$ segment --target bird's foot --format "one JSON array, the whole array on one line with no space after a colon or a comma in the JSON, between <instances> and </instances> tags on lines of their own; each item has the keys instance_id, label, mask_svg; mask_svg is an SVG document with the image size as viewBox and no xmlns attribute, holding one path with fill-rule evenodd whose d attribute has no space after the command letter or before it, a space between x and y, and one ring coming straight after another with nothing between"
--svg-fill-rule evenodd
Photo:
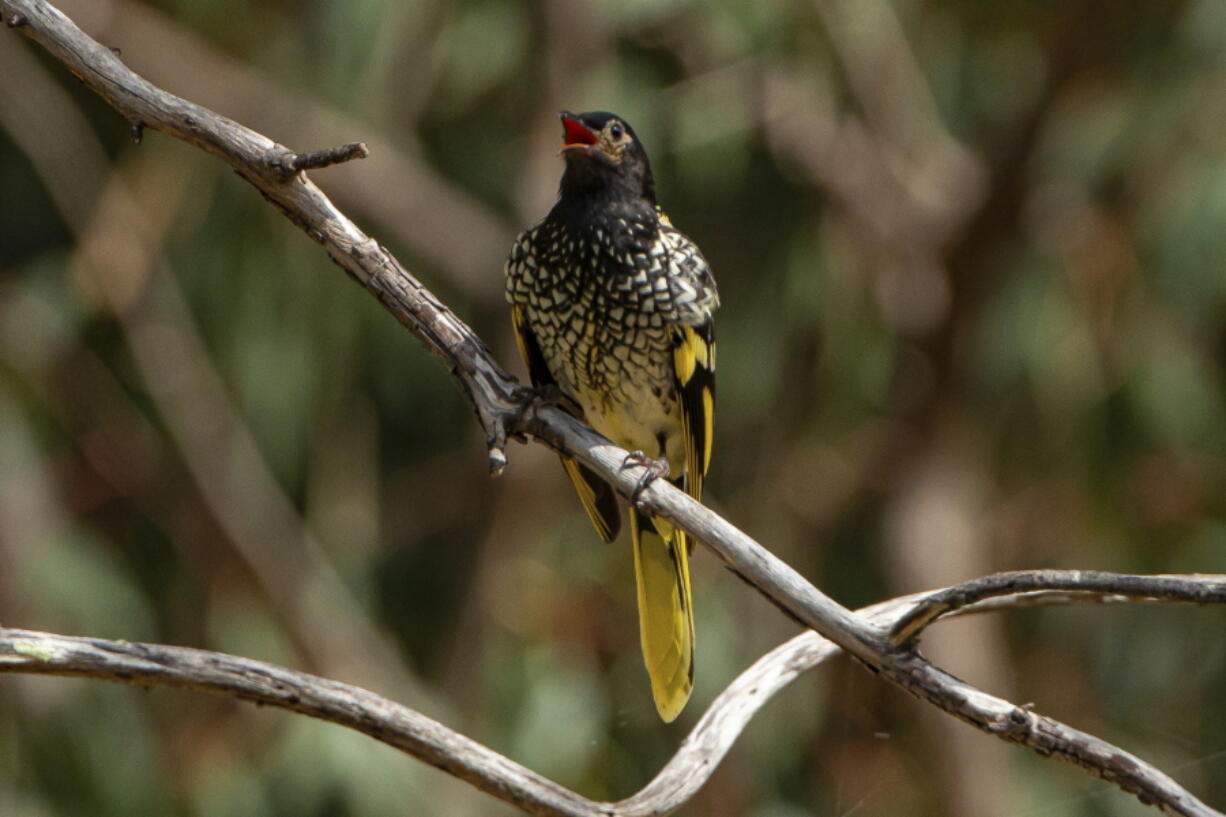
<instances>
[{"instance_id":1,"label":"bird's foot","mask_svg":"<svg viewBox=\"0 0 1226 817\"><path fill-rule=\"evenodd\" d=\"M630 497L631 503L636 505L643 491L655 480L662 477L667 477L669 473L669 465L666 457L653 458L648 457L641 449L628 453L621 466L622 470L632 467L642 467L647 469L645 474L640 478Z\"/></svg>"}]
</instances>

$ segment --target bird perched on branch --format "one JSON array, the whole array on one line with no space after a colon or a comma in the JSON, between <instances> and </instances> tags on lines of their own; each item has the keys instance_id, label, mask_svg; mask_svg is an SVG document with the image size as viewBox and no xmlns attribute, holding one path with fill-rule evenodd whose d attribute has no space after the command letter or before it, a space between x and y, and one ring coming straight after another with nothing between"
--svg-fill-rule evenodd
<instances>
[{"instance_id":1,"label":"bird perched on branch","mask_svg":"<svg viewBox=\"0 0 1226 817\"><path fill-rule=\"evenodd\" d=\"M615 443L632 452L630 462L648 465L699 500L711 456L715 357L713 317L719 298L709 266L693 241L674 228L657 203L648 156L633 130L622 118L608 112L562 113L565 166L557 202L542 222L519 235L506 264L507 289L518 346L536 388L555 388L576 405L588 424ZM686 535L665 520L629 508L642 647L658 713L671 722L686 704L692 690L694 630ZM564 467L599 535L612 542L620 530L620 513L612 487L574 459L563 457Z\"/></svg>"}]
</instances>

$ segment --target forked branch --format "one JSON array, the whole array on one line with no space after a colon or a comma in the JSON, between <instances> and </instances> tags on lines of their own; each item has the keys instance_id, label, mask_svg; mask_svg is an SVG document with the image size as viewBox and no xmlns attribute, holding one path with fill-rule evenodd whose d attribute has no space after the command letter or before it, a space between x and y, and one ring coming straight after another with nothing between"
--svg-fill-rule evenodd
<instances>
[{"instance_id":1,"label":"forked branch","mask_svg":"<svg viewBox=\"0 0 1226 817\"><path fill-rule=\"evenodd\" d=\"M0 629L0 671L99 678L129 683L193 689L277 707L340 724L392 745L532 814L554 817L650 817L669 813L685 803L700 789L758 710L797 677L842 652L835 644L808 630L761 657L717 697L654 780L632 796L616 803L593 801L559 785L410 708L357 687L267 663L220 653L178 647L65 636L33 631ZM1026 591L946 610L948 616L1038 604L1068 604L1092 598L1068 593L1082 577L1076 572L1038 571L995 576L927 594L891 600L858 612L887 630L931 607L930 599L979 594L983 584L1026 586ZM1086 590L1108 592L1118 600L1156 599L1197 603L1224 601L1226 577L1147 577L1099 573ZM1159 771L1095 738L1063 733L1059 723L1045 723L1084 756L1099 758L1107 775L1144 773L1158 783L1166 783L1172 802L1178 802L1181 790ZM1215 813L1210 810L1185 812L1173 807L1172 813Z\"/></svg>"},{"instance_id":2,"label":"forked branch","mask_svg":"<svg viewBox=\"0 0 1226 817\"><path fill-rule=\"evenodd\" d=\"M627 454L558 408L537 403L495 360L474 332L420 283L392 255L353 224L300 170L305 167L326 165L346 151L299 154L246 127L156 87L128 69L117 55L84 34L64 15L44 0L0 0L0 13L7 24L34 39L135 126L164 132L221 158L326 251L331 258L387 308L429 351L443 359L468 397L487 436L491 470L498 473L504 465L507 436L530 436L583 461L629 498L646 472L641 467L623 468ZM705 544L729 566L786 611L892 683L991 734L1069 761L1176 815L1217 815L1159 771L1114 746L967 685L926 661L906 643L935 614L957 607L957 599L934 601L896 644L887 623L878 617L858 615L836 603L743 532L661 479L636 495L643 509L672 520ZM498 794L508 760L492 754L470 768L423 751L422 758ZM56 642L77 673L97 663L99 657L126 653L110 643L86 640ZM544 814L612 813L567 810L572 794L547 781L537 780L549 796L519 805ZM239 691L234 674L217 664L218 680L210 689ZM381 710L391 721L371 723L369 733L390 731L404 711ZM208 654L189 652L176 655L208 664ZM146 663L146 680L167 677ZM627 801L623 813L645 814L633 802ZM321 680L325 692L339 688L335 682ZM556 799L560 806L546 812L544 802ZM204 685L179 678L180 686ZM274 684L269 702L281 695ZM468 740L449 732L447 740Z\"/></svg>"}]
</instances>

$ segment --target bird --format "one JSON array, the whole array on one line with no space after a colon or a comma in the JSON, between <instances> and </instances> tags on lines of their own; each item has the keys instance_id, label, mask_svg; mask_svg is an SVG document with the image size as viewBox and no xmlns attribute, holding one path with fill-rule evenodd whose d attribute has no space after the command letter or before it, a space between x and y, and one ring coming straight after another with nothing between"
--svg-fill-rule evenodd
<instances>
[{"instance_id":1,"label":"bird","mask_svg":"<svg viewBox=\"0 0 1226 817\"><path fill-rule=\"evenodd\" d=\"M699 501L711 459L715 389L715 341L713 315L720 301L711 269L695 242L675 228L657 201L648 155L632 127L621 117L603 110L577 114L562 111L564 169L556 202L544 219L518 236L506 261L506 293L518 348L534 388L555 398L606 438L630 452L627 463L649 466L649 478L661 475ZM656 708L664 722L674 721L692 694L695 638L689 561L692 545L685 533L666 520L644 513L631 503L627 511L632 544L641 646ZM600 538L614 542L621 528L621 514L611 485L576 459L562 455L563 466Z\"/></svg>"}]
</instances>

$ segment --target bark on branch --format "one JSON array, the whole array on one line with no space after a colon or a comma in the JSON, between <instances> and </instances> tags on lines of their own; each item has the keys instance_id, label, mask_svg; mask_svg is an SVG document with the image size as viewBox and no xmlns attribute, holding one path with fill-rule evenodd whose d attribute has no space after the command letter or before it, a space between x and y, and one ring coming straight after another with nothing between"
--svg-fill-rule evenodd
<instances>
[{"instance_id":1,"label":"bark on branch","mask_svg":"<svg viewBox=\"0 0 1226 817\"><path fill-rule=\"evenodd\" d=\"M836 603L743 532L661 479L635 493L646 469L623 466L627 454L558 408L539 403L493 359L484 343L385 249L355 226L300 170L331 163L327 157L342 158L345 150L299 154L246 127L156 87L128 69L118 55L85 35L64 15L44 0L0 0L0 13L7 24L42 46L135 126L164 132L221 158L327 252L333 261L376 298L431 352L443 360L462 387L486 433L491 471L498 473L506 464L505 447L508 436L531 437L583 461L646 511L666 517L697 537L730 567L787 612L892 683L991 734L1066 760L1173 814L1217 815L1159 771L1108 743L972 687L927 662L908 642L935 615L958 606L958 598L935 601L899 634L878 617L858 615ZM468 767L424 748L421 757L501 796L509 761L491 753ZM80 673L103 657L122 654L136 660L144 646L131 655L112 643L85 639L59 642L48 656L60 656ZM539 779L541 795L518 804L542 814L612 813L573 811L572 793ZM173 654L214 673L210 689L239 691L235 665L189 650ZM245 688L246 697L275 702L306 701L277 671L268 676L267 689ZM406 714L382 703L362 716L376 715L367 733L390 731ZM145 653L145 664L133 665L146 681L167 677L164 666ZM322 715L322 702L311 699L300 711ZM325 699L343 685L319 679ZM453 732L446 739L474 745ZM1209 595L1221 602L1221 585Z\"/></svg>"},{"instance_id":2,"label":"bark on branch","mask_svg":"<svg viewBox=\"0 0 1226 817\"><path fill-rule=\"evenodd\" d=\"M836 645L809 630L767 653L735 679L714 701L657 776L640 791L619 802L596 802L565 788L408 707L351 685L247 658L189 648L58 635L35 631L0 628L0 672L90 677L136 684L192 689L282 708L354 729L423 760L533 814L554 817L653 817L675 811L700 789L759 709L796 678L842 652ZM1092 593L1109 594L1114 600L1153 600L1210 603L1226 602L1226 577L1150 577L1099 573L1080 587L1085 574L1075 571L1038 571L992 576L935 592L890 600L858 612L887 630L932 607L932 599L979 597L977 601L943 610L947 616L1042 604L1067 604L1098 600ZM1058 723L1042 719L1053 740L1068 740L1082 756L1098 758L1108 773L1142 773L1161 783L1162 773L1104 742L1067 734ZM984 596L984 586L1024 588L1024 592ZM1168 781L1172 797L1180 790ZM1086 590L1080 594L1068 593L1069 588Z\"/></svg>"}]
</instances>

